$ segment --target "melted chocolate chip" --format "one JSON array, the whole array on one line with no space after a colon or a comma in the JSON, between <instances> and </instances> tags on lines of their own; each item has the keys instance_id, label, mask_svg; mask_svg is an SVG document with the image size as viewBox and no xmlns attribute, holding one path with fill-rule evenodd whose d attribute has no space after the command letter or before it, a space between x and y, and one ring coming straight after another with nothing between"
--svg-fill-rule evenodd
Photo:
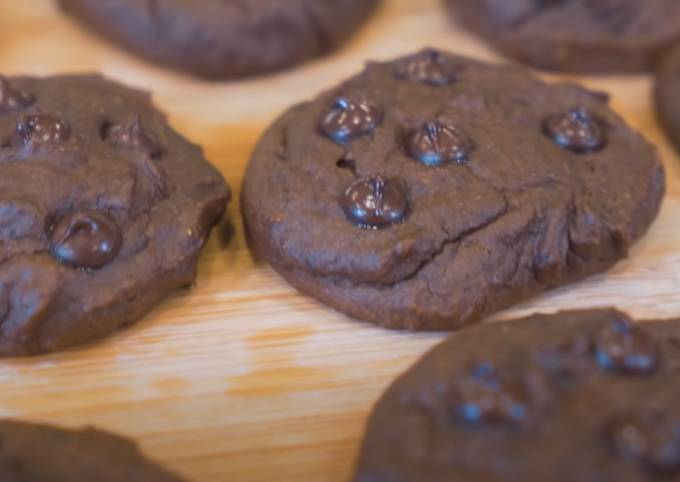
<instances>
[{"instance_id":1,"label":"melted chocolate chip","mask_svg":"<svg viewBox=\"0 0 680 482\"><path fill-rule=\"evenodd\" d=\"M70 127L64 120L56 116L45 114L37 114L33 115L25 115L18 118L16 124L16 133L19 138L21 143L35 147L47 146L60 144L66 141L70 135Z\"/></svg>"},{"instance_id":2,"label":"melted chocolate chip","mask_svg":"<svg viewBox=\"0 0 680 482\"><path fill-rule=\"evenodd\" d=\"M370 134L379 126L382 121L383 116L381 110L375 105L365 102L359 102L351 100L345 97L340 97L335 102L331 108L324 116L321 121L320 126L321 131L329 138L338 143L345 143L361 136Z\"/></svg>"},{"instance_id":3,"label":"melted chocolate chip","mask_svg":"<svg viewBox=\"0 0 680 482\"><path fill-rule=\"evenodd\" d=\"M340 204L346 215L352 222L361 227L375 229L383 228L403 220L407 213L409 205L407 189L404 181L398 178L388 178L381 175L374 175L356 181L348 187L341 198Z\"/></svg>"},{"instance_id":4,"label":"melted chocolate chip","mask_svg":"<svg viewBox=\"0 0 680 482\"><path fill-rule=\"evenodd\" d=\"M577 380L583 375L592 369L592 361L589 340L585 337L579 337L574 340L541 350L538 354L537 360L539 365L549 374L564 382L571 382Z\"/></svg>"},{"instance_id":5,"label":"melted chocolate chip","mask_svg":"<svg viewBox=\"0 0 680 482\"><path fill-rule=\"evenodd\" d=\"M618 416L609 422L605 430L609 441L620 456L640 464L651 472L661 475L673 475L680 472L680 423L659 412L647 412L640 414L629 414Z\"/></svg>"},{"instance_id":6,"label":"melted chocolate chip","mask_svg":"<svg viewBox=\"0 0 680 482\"><path fill-rule=\"evenodd\" d=\"M462 164L466 162L473 149L473 143L465 133L452 125L437 121L427 123L419 130L411 134L407 146L412 157L429 166L436 166L446 163L455 162Z\"/></svg>"},{"instance_id":7,"label":"melted chocolate chip","mask_svg":"<svg viewBox=\"0 0 680 482\"><path fill-rule=\"evenodd\" d=\"M437 87L451 84L456 81L456 73L454 67L448 63L444 56L438 51L431 49L426 49L419 53L414 55L403 61L397 66L395 74L398 79L421 83Z\"/></svg>"},{"instance_id":8,"label":"melted chocolate chip","mask_svg":"<svg viewBox=\"0 0 680 482\"><path fill-rule=\"evenodd\" d=\"M606 144L606 134L603 126L587 108L575 108L565 113L551 116L544 123L544 132L554 143L563 148L582 154L595 152L603 148Z\"/></svg>"},{"instance_id":9,"label":"melted chocolate chip","mask_svg":"<svg viewBox=\"0 0 680 482\"><path fill-rule=\"evenodd\" d=\"M119 253L122 243L122 232L114 220L106 214L90 210L84 210L71 213L61 218L49 231L49 242L53 255L62 262L76 268L95 270L104 266L113 260Z\"/></svg>"},{"instance_id":10,"label":"melted chocolate chip","mask_svg":"<svg viewBox=\"0 0 680 482\"><path fill-rule=\"evenodd\" d=\"M142 151L154 158L162 153L156 137L153 133L143 127L140 115L132 115L129 119L122 123L108 126L104 131L103 137L116 147L133 149Z\"/></svg>"},{"instance_id":11,"label":"melted chocolate chip","mask_svg":"<svg viewBox=\"0 0 680 482\"><path fill-rule=\"evenodd\" d=\"M6 78L0 76L0 114L5 114L18 111L31 105L35 100L34 96L25 92L13 90Z\"/></svg>"},{"instance_id":12,"label":"melted chocolate chip","mask_svg":"<svg viewBox=\"0 0 680 482\"><path fill-rule=\"evenodd\" d=\"M593 339L594 350L596 359L603 368L631 375L649 375L657 369L659 364L659 348L655 339L644 328L637 326L627 318L620 318L605 325L596 333Z\"/></svg>"},{"instance_id":13,"label":"melted chocolate chip","mask_svg":"<svg viewBox=\"0 0 680 482\"><path fill-rule=\"evenodd\" d=\"M465 422L486 424L491 423L500 423L504 424L521 422L527 417L531 398L525 386L520 383L509 383L501 379L492 364L482 363L475 367L469 376L458 383L454 390L454 413L457 418Z\"/></svg>"}]
</instances>

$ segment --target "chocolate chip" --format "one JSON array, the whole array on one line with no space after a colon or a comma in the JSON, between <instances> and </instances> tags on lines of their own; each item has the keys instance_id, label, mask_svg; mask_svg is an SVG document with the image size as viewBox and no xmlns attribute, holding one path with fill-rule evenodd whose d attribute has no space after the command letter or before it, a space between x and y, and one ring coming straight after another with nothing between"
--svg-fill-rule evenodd
<instances>
[{"instance_id":1,"label":"chocolate chip","mask_svg":"<svg viewBox=\"0 0 680 482\"><path fill-rule=\"evenodd\" d=\"M673 475L680 472L680 424L663 413L654 411L635 414L628 414L617 416L608 423L605 429L606 436L615 450L621 457L638 463L651 472L661 475Z\"/></svg>"},{"instance_id":2,"label":"chocolate chip","mask_svg":"<svg viewBox=\"0 0 680 482\"><path fill-rule=\"evenodd\" d=\"M510 383L501 379L494 366L489 363L479 363L467 377L459 381L455 388L453 393L454 415L460 420L471 423L488 424L510 424L523 421L527 417L531 397L526 387L521 383Z\"/></svg>"},{"instance_id":3,"label":"chocolate chip","mask_svg":"<svg viewBox=\"0 0 680 482\"><path fill-rule=\"evenodd\" d=\"M49 232L49 241L51 250L54 256L62 262L76 268L95 270L104 266L113 260L119 253L122 243L122 236L120 228L111 217L103 213L91 210L84 210L67 214L52 226Z\"/></svg>"},{"instance_id":4,"label":"chocolate chip","mask_svg":"<svg viewBox=\"0 0 680 482\"><path fill-rule=\"evenodd\" d=\"M427 123L420 129L411 134L407 142L408 151L412 157L429 166L436 166L446 163L455 162L461 164L465 163L473 149L473 144L469 137L459 129L450 124L438 121L433 121Z\"/></svg>"},{"instance_id":5,"label":"chocolate chip","mask_svg":"<svg viewBox=\"0 0 680 482\"><path fill-rule=\"evenodd\" d=\"M606 135L604 127L587 108L575 108L565 113L550 116L544 123L544 133L556 144L561 147L577 153L590 153L595 152L603 148L606 143Z\"/></svg>"},{"instance_id":6,"label":"chocolate chip","mask_svg":"<svg viewBox=\"0 0 680 482\"><path fill-rule=\"evenodd\" d=\"M437 87L451 84L456 81L456 73L454 67L448 63L445 57L438 51L431 49L426 49L401 62L397 67L395 74L398 79L421 83Z\"/></svg>"},{"instance_id":7,"label":"chocolate chip","mask_svg":"<svg viewBox=\"0 0 680 482\"><path fill-rule=\"evenodd\" d=\"M340 204L346 215L350 220L360 227L374 229L383 228L403 220L407 213L409 207L408 194L405 182L398 178L388 178L379 174L363 178L356 181L348 187L341 198Z\"/></svg>"},{"instance_id":8,"label":"chocolate chip","mask_svg":"<svg viewBox=\"0 0 680 482\"><path fill-rule=\"evenodd\" d=\"M588 372L591 371L592 363L590 342L587 337L577 337L576 339L540 350L537 357L538 364L550 375L563 382L571 382L575 381Z\"/></svg>"},{"instance_id":9,"label":"chocolate chip","mask_svg":"<svg viewBox=\"0 0 680 482\"><path fill-rule=\"evenodd\" d=\"M5 77L0 76L0 114L5 114L18 111L31 105L36 99L29 93L13 90Z\"/></svg>"},{"instance_id":10,"label":"chocolate chip","mask_svg":"<svg viewBox=\"0 0 680 482\"><path fill-rule=\"evenodd\" d=\"M655 339L644 328L637 326L627 318L620 317L604 326L593 336L593 343L596 360L603 368L631 375L649 375L657 369L659 364L659 348Z\"/></svg>"},{"instance_id":11,"label":"chocolate chip","mask_svg":"<svg viewBox=\"0 0 680 482\"><path fill-rule=\"evenodd\" d=\"M144 128L141 118L138 114L132 116L127 120L120 124L106 125L102 132L102 137L116 147L133 149L142 151L152 157L157 157L162 153L156 135Z\"/></svg>"},{"instance_id":12,"label":"chocolate chip","mask_svg":"<svg viewBox=\"0 0 680 482\"><path fill-rule=\"evenodd\" d=\"M381 124L383 117L381 110L375 105L365 102L354 101L344 97L339 97L330 109L324 116L321 121L320 126L321 131L329 138L338 143L345 143L361 136L370 134Z\"/></svg>"},{"instance_id":13,"label":"chocolate chip","mask_svg":"<svg viewBox=\"0 0 680 482\"><path fill-rule=\"evenodd\" d=\"M18 118L16 124L16 133L19 138L21 143L25 145L30 145L36 148L53 145L60 144L66 141L70 135L70 127L64 120L54 115L42 114L37 114L33 115L25 115Z\"/></svg>"}]
</instances>

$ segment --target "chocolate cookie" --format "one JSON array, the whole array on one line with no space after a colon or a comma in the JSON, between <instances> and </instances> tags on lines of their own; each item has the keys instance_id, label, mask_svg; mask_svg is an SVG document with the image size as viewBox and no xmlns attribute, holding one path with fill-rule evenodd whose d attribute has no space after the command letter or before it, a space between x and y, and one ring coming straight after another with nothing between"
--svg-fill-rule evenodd
<instances>
[{"instance_id":1,"label":"chocolate cookie","mask_svg":"<svg viewBox=\"0 0 680 482\"><path fill-rule=\"evenodd\" d=\"M645 232L658 210L664 191L664 172L656 150L608 107L607 96L572 84L546 84L520 68L491 65L435 51L427 50L392 62L371 64L360 74L310 102L293 107L275 122L258 144L245 177L241 206L254 248L293 285L347 314L391 328L426 329L454 329L548 289L603 270L625 256L630 245Z\"/></svg>"},{"instance_id":2,"label":"chocolate cookie","mask_svg":"<svg viewBox=\"0 0 680 482\"><path fill-rule=\"evenodd\" d=\"M657 114L662 125L666 131L670 141L675 145L676 149L680 150L680 46L670 53L662 64L656 76L655 89L655 99Z\"/></svg>"},{"instance_id":3,"label":"chocolate cookie","mask_svg":"<svg viewBox=\"0 0 680 482\"><path fill-rule=\"evenodd\" d=\"M77 431L64 430L41 425L8 421L0 421L0 480L7 482L140 482L181 482L181 479L144 458L135 444L123 438L93 429Z\"/></svg>"},{"instance_id":4,"label":"chocolate cookie","mask_svg":"<svg viewBox=\"0 0 680 482\"><path fill-rule=\"evenodd\" d=\"M680 42L680 3L675 0L444 0L461 25L478 33L507 55L540 68L566 72L586 73L633 72L649 70L654 67L662 54L672 46Z\"/></svg>"},{"instance_id":5,"label":"chocolate cookie","mask_svg":"<svg viewBox=\"0 0 680 482\"><path fill-rule=\"evenodd\" d=\"M393 384L378 403L368 423L367 432L357 469L356 482L540 482L544 481L567 482L655 482L680 480L680 389L672 382L680 369L680 320L634 323L624 314L611 309L535 316L515 322L482 325L452 338L435 348Z\"/></svg>"},{"instance_id":6,"label":"chocolate cookie","mask_svg":"<svg viewBox=\"0 0 680 482\"><path fill-rule=\"evenodd\" d=\"M58 0L62 8L92 30L151 60L203 77L217 79L249 76L282 69L331 51L350 37L374 10L380 0L166 0L162 1L136 0Z\"/></svg>"},{"instance_id":7,"label":"chocolate cookie","mask_svg":"<svg viewBox=\"0 0 680 482\"><path fill-rule=\"evenodd\" d=\"M221 175L205 160L200 149L186 141L168 126L164 115L153 108L148 95L95 76L63 76L43 79L23 77L0 80L0 356L27 355L56 350L107 334L140 318L170 290L193 283L198 255L212 226L221 216L230 193Z\"/></svg>"}]
</instances>

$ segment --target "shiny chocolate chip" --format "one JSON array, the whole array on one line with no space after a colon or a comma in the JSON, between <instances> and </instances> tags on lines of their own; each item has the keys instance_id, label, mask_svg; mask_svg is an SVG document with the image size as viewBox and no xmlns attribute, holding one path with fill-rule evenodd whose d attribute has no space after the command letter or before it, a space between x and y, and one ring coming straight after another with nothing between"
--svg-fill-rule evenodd
<instances>
[{"instance_id":1,"label":"shiny chocolate chip","mask_svg":"<svg viewBox=\"0 0 680 482\"><path fill-rule=\"evenodd\" d=\"M452 84L456 81L456 73L454 68L440 52L432 49L426 49L404 60L397 65L395 74L398 79L425 84L436 87Z\"/></svg>"},{"instance_id":2,"label":"shiny chocolate chip","mask_svg":"<svg viewBox=\"0 0 680 482\"><path fill-rule=\"evenodd\" d=\"M5 114L18 111L31 105L35 101L35 97L28 93L12 89L8 81L5 77L0 76L0 114Z\"/></svg>"},{"instance_id":3,"label":"shiny chocolate chip","mask_svg":"<svg viewBox=\"0 0 680 482\"><path fill-rule=\"evenodd\" d=\"M464 164L468 159L473 149L473 144L469 137L461 130L450 124L438 121L427 122L421 129L411 133L407 142L408 151L413 158L429 166L438 166L445 163L454 163Z\"/></svg>"},{"instance_id":4,"label":"shiny chocolate chip","mask_svg":"<svg viewBox=\"0 0 680 482\"><path fill-rule=\"evenodd\" d=\"M112 261L119 253L122 243L122 233L116 222L106 214L91 210L82 210L65 215L54 224L49 231L49 243L53 255L63 263L76 268L94 270L101 268Z\"/></svg>"},{"instance_id":5,"label":"shiny chocolate chip","mask_svg":"<svg viewBox=\"0 0 680 482\"><path fill-rule=\"evenodd\" d=\"M659 366L659 347L654 337L641 326L637 326L630 320L624 317L620 317L613 321L603 326L596 332L593 338L594 353L598 364L605 369L630 375L638 375L642 376L652 374Z\"/></svg>"},{"instance_id":6,"label":"shiny chocolate chip","mask_svg":"<svg viewBox=\"0 0 680 482\"><path fill-rule=\"evenodd\" d=\"M511 424L521 422L527 417L531 400L531 396L524 383L513 383L503 380L491 363L481 363L474 367L470 374L458 382L453 392L453 404L455 417L462 421L477 424Z\"/></svg>"},{"instance_id":7,"label":"shiny chocolate chip","mask_svg":"<svg viewBox=\"0 0 680 482\"><path fill-rule=\"evenodd\" d=\"M32 115L24 115L18 118L16 124L16 133L20 140L25 145L32 145L35 147L55 145L65 142L70 137L70 127L64 120L54 115L42 114L36 114Z\"/></svg>"},{"instance_id":8,"label":"shiny chocolate chip","mask_svg":"<svg viewBox=\"0 0 680 482\"><path fill-rule=\"evenodd\" d=\"M606 436L617 454L625 459L639 464L652 473L662 475L674 475L680 473L680 425L677 421L659 411L620 415L612 419L605 428Z\"/></svg>"},{"instance_id":9,"label":"shiny chocolate chip","mask_svg":"<svg viewBox=\"0 0 680 482\"><path fill-rule=\"evenodd\" d=\"M157 156L161 154L161 149L158 141L155 135L144 127L140 115L133 115L123 123L111 125L107 125L103 133L103 137L111 143L115 147L132 149L142 151L153 157Z\"/></svg>"},{"instance_id":10,"label":"shiny chocolate chip","mask_svg":"<svg viewBox=\"0 0 680 482\"><path fill-rule=\"evenodd\" d=\"M383 228L401 221L405 218L409 207L408 193L405 182L398 178L390 178L377 174L357 180L347 188L340 200L341 206L349 220L362 228L376 229Z\"/></svg>"},{"instance_id":11,"label":"shiny chocolate chip","mask_svg":"<svg viewBox=\"0 0 680 482\"><path fill-rule=\"evenodd\" d=\"M588 109L582 108L575 108L565 113L553 115L547 118L543 125L544 132L554 143L563 148L582 154L595 152L603 148L607 143L605 128L601 123Z\"/></svg>"},{"instance_id":12,"label":"shiny chocolate chip","mask_svg":"<svg viewBox=\"0 0 680 482\"><path fill-rule=\"evenodd\" d=\"M338 143L346 143L358 137L370 134L381 124L383 117L382 111L376 106L370 103L351 100L346 97L339 97L334 103L327 113L323 117L320 124L321 131L329 138Z\"/></svg>"}]
</instances>

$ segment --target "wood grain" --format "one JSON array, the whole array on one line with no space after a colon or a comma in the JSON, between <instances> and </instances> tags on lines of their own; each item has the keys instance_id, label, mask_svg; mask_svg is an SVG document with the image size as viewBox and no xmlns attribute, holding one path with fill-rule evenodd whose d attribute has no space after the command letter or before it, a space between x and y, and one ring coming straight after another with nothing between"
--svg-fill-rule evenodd
<instances>
[{"instance_id":1,"label":"wood grain","mask_svg":"<svg viewBox=\"0 0 680 482\"><path fill-rule=\"evenodd\" d=\"M199 284L191 291L177 293L140 324L105 341L62 354L0 363L0 414L73 426L92 424L137 438L150 454L197 482L240 481L339 482L348 480L367 412L386 385L428 348L442 339L442 335L410 335L387 332L348 319L291 290L271 269L252 258L246 246L236 203L229 208L234 230L226 225L215 232L201 262ZM437 0L387 0L373 23L340 53L290 72L249 81L211 84L197 81L147 65L88 34L60 16L49 0L0 0L0 72L44 74L77 71L96 71L150 91L181 132L203 146L237 192L251 148L266 125L290 104L307 98L356 71L366 59L388 58L429 44L491 60L496 56L474 39L448 24ZM587 85L612 92L615 107L635 126L660 145L668 169L669 189L661 216L630 257L608 273L546 295L497 316L503 318L530 312L615 304L638 316L668 316L680 314L680 186L677 160L659 130L650 103L651 78L582 78Z\"/></svg>"}]
</instances>

